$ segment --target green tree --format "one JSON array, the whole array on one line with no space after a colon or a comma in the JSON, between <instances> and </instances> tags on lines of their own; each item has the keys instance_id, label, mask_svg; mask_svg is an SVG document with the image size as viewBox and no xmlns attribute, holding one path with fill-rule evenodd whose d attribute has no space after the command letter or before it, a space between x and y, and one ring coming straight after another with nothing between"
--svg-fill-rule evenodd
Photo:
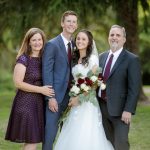
<instances>
[{"instance_id":1,"label":"green tree","mask_svg":"<svg viewBox=\"0 0 150 150\"><path fill-rule=\"evenodd\" d=\"M6 54L10 53L14 58L14 53L15 53L20 44L24 34L29 28L34 26L42 28L45 32L48 38L50 38L59 33L61 29L60 24L60 19L62 12L63 12L69 9L75 10L79 15L80 25L79 23L80 28L82 27L90 29L93 33L97 43L98 48L103 47L103 51L107 44L104 40L105 37L107 40L107 34L112 23L116 23L126 27L127 37L126 47L134 53L139 54L139 26L138 22L139 18L138 10L139 6L143 8L144 16L144 20L143 25L148 28L147 14L149 16L149 5L148 0L97 0L52 0L21 0L23 1L17 0L12 1L8 0L0 0L0 36L0 46L1 48L0 53L0 57L4 57L4 50ZM146 98L142 91L141 99ZM4 61L7 62L7 60Z\"/></svg>"},{"instance_id":2,"label":"green tree","mask_svg":"<svg viewBox=\"0 0 150 150\"><path fill-rule=\"evenodd\" d=\"M116 10L117 17L117 21L119 24L123 24L123 25L126 29L127 34L127 38L126 47L129 48L130 51L136 54L139 54L139 32L138 15L138 2L140 2L143 9L144 13L149 10L148 0L126 0L126 2L122 0L119 0L114 6L114 7ZM140 100L143 100L148 99L144 94L142 87L141 89ZM145 18L146 19L147 19L146 16L147 17L145 13ZM147 21L145 20L144 24Z\"/></svg>"}]
</instances>

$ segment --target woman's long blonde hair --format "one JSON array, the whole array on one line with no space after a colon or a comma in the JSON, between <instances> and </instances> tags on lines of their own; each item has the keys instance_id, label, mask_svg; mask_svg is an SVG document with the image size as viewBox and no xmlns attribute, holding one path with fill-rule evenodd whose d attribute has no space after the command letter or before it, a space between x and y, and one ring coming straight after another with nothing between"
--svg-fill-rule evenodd
<instances>
[{"instance_id":1,"label":"woman's long blonde hair","mask_svg":"<svg viewBox=\"0 0 150 150\"><path fill-rule=\"evenodd\" d=\"M42 49L39 54L39 56L40 58L43 52L43 49L46 41L45 34L41 29L37 28L30 28L25 35L25 36L22 43L21 48L19 50L16 58L19 59L17 58L23 54L25 54L29 56L30 54L31 56L32 50L31 52L31 48L29 44L30 40L32 37L34 35L38 33L42 36L43 41L43 45Z\"/></svg>"}]
</instances>

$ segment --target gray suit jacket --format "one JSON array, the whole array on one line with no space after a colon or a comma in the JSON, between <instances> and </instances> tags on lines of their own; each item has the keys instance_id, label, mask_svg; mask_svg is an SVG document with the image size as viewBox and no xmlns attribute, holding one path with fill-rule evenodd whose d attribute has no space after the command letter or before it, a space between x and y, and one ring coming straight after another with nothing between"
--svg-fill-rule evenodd
<instances>
[{"instance_id":1,"label":"gray suit jacket","mask_svg":"<svg viewBox=\"0 0 150 150\"><path fill-rule=\"evenodd\" d=\"M69 80L70 73L70 69L69 65L68 58L65 46L63 41L61 35L58 35L58 36L51 40L47 42L46 47L45 45L44 53L42 59L42 73L43 81L44 85L52 85L55 91L55 97L59 104L60 103L61 103L63 99L66 92ZM47 100L50 97L46 97Z\"/></svg>"},{"instance_id":2,"label":"gray suit jacket","mask_svg":"<svg viewBox=\"0 0 150 150\"><path fill-rule=\"evenodd\" d=\"M141 80L141 71L140 64L139 60L137 56L124 49L123 49L116 62L112 69L108 79L106 82L106 89L107 103L108 111L111 116L121 116L123 111L127 111L132 113L133 115L135 112L137 103L139 94L140 94ZM99 58L99 63L100 67L104 68L105 64L108 54L108 52L104 52L106 53L102 53Z\"/></svg>"}]
</instances>

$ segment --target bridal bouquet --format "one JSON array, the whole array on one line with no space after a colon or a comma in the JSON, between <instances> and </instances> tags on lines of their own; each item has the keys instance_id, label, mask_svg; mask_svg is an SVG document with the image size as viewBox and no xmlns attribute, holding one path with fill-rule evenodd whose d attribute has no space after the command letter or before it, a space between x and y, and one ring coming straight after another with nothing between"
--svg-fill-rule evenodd
<instances>
[{"instance_id":1,"label":"bridal bouquet","mask_svg":"<svg viewBox=\"0 0 150 150\"><path fill-rule=\"evenodd\" d=\"M93 74L93 71L91 70L88 72L86 77L81 74L83 73L77 73L75 77L75 80L72 81L71 88L69 94L70 97L74 97L79 96L79 102L81 103L89 101L93 104L96 105L98 105L98 103L96 99L96 88L99 87L103 90L107 87L106 86L103 81L102 78L102 70L101 68L97 68L95 72ZM66 110L63 113L59 121L59 131L61 130L62 125L66 120L67 116L68 117L71 107L68 106ZM59 134L59 132L57 133Z\"/></svg>"},{"instance_id":2,"label":"bridal bouquet","mask_svg":"<svg viewBox=\"0 0 150 150\"><path fill-rule=\"evenodd\" d=\"M94 74L91 69L89 72L88 72L86 77L84 77L81 73L77 74L76 75L76 80L73 80L72 83L73 83L69 93L70 98L71 97L75 97L81 94L84 94L85 95L89 93L90 91L95 90L96 90L97 87L100 86L102 91L103 90L107 87L106 86L103 81L102 78L102 70L101 68L97 68Z\"/></svg>"}]
</instances>

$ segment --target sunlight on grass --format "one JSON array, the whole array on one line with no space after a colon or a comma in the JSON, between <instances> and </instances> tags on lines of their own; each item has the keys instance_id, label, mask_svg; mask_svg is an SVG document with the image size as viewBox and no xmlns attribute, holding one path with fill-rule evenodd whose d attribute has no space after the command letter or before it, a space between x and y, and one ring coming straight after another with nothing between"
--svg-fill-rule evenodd
<instances>
[{"instance_id":1,"label":"sunlight on grass","mask_svg":"<svg viewBox=\"0 0 150 150\"><path fill-rule=\"evenodd\" d=\"M132 124L131 125L129 137L131 146L131 150L149 150L150 146L150 141L149 143L150 135L150 123L149 125L150 119L150 106L144 106L138 105L137 110L137 112L135 116L133 116Z\"/></svg>"}]
</instances>

